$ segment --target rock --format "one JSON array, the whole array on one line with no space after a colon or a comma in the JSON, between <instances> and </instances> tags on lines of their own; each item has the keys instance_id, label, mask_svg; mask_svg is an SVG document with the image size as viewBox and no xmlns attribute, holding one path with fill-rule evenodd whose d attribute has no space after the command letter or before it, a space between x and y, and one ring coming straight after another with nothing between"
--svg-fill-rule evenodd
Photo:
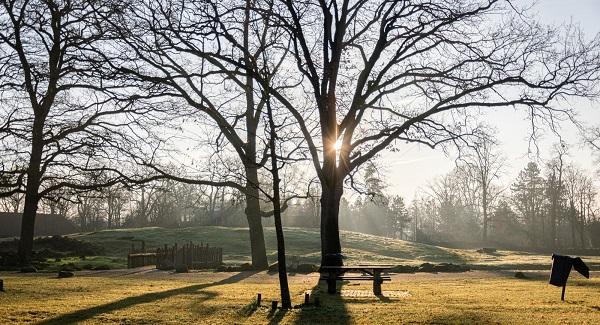
<instances>
[{"instance_id":1,"label":"rock","mask_svg":"<svg viewBox=\"0 0 600 325\"><path fill-rule=\"evenodd\" d=\"M242 271L249 271L253 270L253 268L251 264L249 263L243 263L245 264L241 264L239 268L241 272Z\"/></svg>"},{"instance_id":2,"label":"rock","mask_svg":"<svg viewBox=\"0 0 600 325\"><path fill-rule=\"evenodd\" d=\"M30 265L22 267L21 266L20 272L23 273L36 273L37 271L38 270L34 267Z\"/></svg>"},{"instance_id":3,"label":"rock","mask_svg":"<svg viewBox=\"0 0 600 325\"><path fill-rule=\"evenodd\" d=\"M418 272L435 272L434 267L434 265L430 263L424 263L420 265L418 269Z\"/></svg>"},{"instance_id":4,"label":"rock","mask_svg":"<svg viewBox=\"0 0 600 325\"><path fill-rule=\"evenodd\" d=\"M404 265L398 265L389 270L392 272L399 273L412 273L416 272L419 268L418 266Z\"/></svg>"},{"instance_id":5,"label":"rock","mask_svg":"<svg viewBox=\"0 0 600 325\"><path fill-rule=\"evenodd\" d=\"M434 266L434 268L433 268L435 272L465 272L470 270L468 267L461 265L449 263L441 263L439 264Z\"/></svg>"},{"instance_id":6,"label":"rock","mask_svg":"<svg viewBox=\"0 0 600 325\"><path fill-rule=\"evenodd\" d=\"M58 272L58 278L67 278L75 276L73 272L61 270L61 271Z\"/></svg>"},{"instance_id":7,"label":"rock","mask_svg":"<svg viewBox=\"0 0 600 325\"><path fill-rule=\"evenodd\" d=\"M479 253L491 254L496 253L497 250L495 248L491 248L487 247L489 248L482 248L476 251Z\"/></svg>"},{"instance_id":8,"label":"rock","mask_svg":"<svg viewBox=\"0 0 600 325\"><path fill-rule=\"evenodd\" d=\"M159 270L170 270L174 269L174 264L169 261L164 261L160 263L158 267Z\"/></svg>"},{"instance_id":9,"label":"rock","mask_svg":"<svg viewBox=\"0 0 600 325\"><path fill-rule=\"evenodd\" d=\"M527 276L522 272L516 272L515 274L515 278L522 279L527 279Z\"/></svg>"},{"instance_id":10,"label":"rock","mask_svg":"<svg viewBox=\"0 0 600 325\"><path fill-rule=\"evenodd\" d=\"M188 273L189 271L187 265L183 264L182 264L175 266L175 273Z\"/></svg>"},{"instance_id":11,"label":"rock","mask_svg":"<svg viewBox=\"0 0 600 325\"><path fill-rule=\"evenodd\" d=\"M268 271L271 272L277 272L278 270L278 262L276 262L274 263L270 265L269 264Z\"/></svg>"},{"instance_id":12,"label":"rock","mask_svg":"<svg viewBox=\"0 0 600 325\"><path fill-rule=\"evenodd\" d=\"M217 267L216 266L215 271L220 272L229 272L230 266L222 265L221 265Z\"/></svg>"},{"instance_id":13,"label":"rock","mask_svg":"<svg viewBox=\"0 0 600 325\"><path fill-rule=\"evenodd\" d=\"M315 272L318 270L318 266L311 264L303 263L305 264L298 264L296 271L299 273L301 273L305 274Z\"/></svg>"}]
</instances>

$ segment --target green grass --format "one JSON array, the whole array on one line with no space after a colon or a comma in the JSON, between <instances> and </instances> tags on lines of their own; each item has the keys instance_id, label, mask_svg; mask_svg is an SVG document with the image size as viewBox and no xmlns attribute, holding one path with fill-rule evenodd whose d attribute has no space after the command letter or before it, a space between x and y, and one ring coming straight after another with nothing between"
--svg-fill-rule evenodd
<instances>
[{"instance_id":1,"label":"green grass","mask_svg":"<svg viewBox=\"0 0 600 325\"><path fill-rule=\"evenodd\" d=\"M478 253L474 250L446 248L347 231L341 231L341 238L343 251L347 258L347 264L366 263L419 264L426 262L438 263L445 262L459 264L468 264L476 268L531 269L548 269L551 262L549 255L538 255L525 252L507 251L499 251L494 254L486 254ZM246 228L215 227L214 226L173 229L156 227L99 231L91 233L73 234L72 237L102 246L105 250L107 256L121 258L121 267L125 266L124 260L132 244L140 248L140 240L145 241L148 250L176 243L182 244L191 241L198 243L202 242L223 248L225 263L237 264L249 262L250 250L248 242L248 232ZM320 235L318 229L285 228L286 252L288 256L299 256L303 263L318 263L320 255ZM265 234L268 255L271 262L276 261L276 245L274 228L266 227ZM600 257L584 257L585 261L594 269L600 269Z\"/></svg>"},{"instance_id":2,"label":"green grass","mask_svg":"<svg viewBox=\"0 0 600 325\"><path fill-rule=\"evenodd\" d=\"M547 284L547 274L529 274L529 280L517 280L510 274L487 272L473 272L449 275L413 274L392 276L392 281L383 285L383 297L353 297L346 294L327 295L317 284L318 274L293 276L289 278L293 309L272 311L269 307L272 300L279 300L277 274L268 275L263 272L174 274L162 271L130 274L83 273L67 279L50 278L46 275L38 274L25 275L0 273L0 278L4 279L6 292L0 294L0 323L17 324L37 322L43 324L257 324L395 324L400 323L423 324L489 324L600 324L600 280L596 272L589 281L573 274L570 279L565 302L560 302L560 289ZM371 285L365 282L343 283L342 290L363 293L370 293ZM302 306L305 291L320 299L321 307ZM256 293L262 293L262 306L255 306Z\"/></svg>"}]
</instances>

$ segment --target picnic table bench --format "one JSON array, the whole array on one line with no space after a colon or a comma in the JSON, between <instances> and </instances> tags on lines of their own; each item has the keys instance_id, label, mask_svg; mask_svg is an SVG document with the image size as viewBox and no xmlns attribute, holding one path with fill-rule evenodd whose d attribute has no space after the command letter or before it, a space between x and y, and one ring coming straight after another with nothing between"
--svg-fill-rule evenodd
<instances>
[{"instance_id":1,"label":"picnic table bench","mask_svg":"<svg viewBox=\"0 0 600 325\"><path fill-rule=\"evenodd\" d=\"M390 275L382 275L382 273L392 268L394 265L348 265L346 266L321 266L319 270L321 274L320 279L326 281L328 286L328 293L333 294L336 292L336 282L346 280L350 281L359 280L364 280L373 281L373 293L376 295L381 295L381 284L385 281L391 281ZM360 275L350 276L345 274L351 272L357 272L361 273Z\"/></svg>"}]
</instances>

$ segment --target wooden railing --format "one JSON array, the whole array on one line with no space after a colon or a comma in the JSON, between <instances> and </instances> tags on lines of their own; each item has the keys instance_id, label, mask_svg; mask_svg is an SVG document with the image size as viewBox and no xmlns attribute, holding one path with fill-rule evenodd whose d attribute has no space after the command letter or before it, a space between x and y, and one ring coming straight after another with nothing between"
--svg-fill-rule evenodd
<instances>
[{"instance_id":1,"label":"wooden railing","mask_svg":"<svg viewBox=\"0 0 600 325\"><path fill-rule=\"evenodd\" d=\"M163 248L159 248L152 252L146 251L145 242L141 240L141 248L137 249L133 243L128 256L128 268L133 268L151 265L156 265L156 269L166 270L173 269L182 266L186 269L197 269L217 267L222 264L223 258L223 253L222 248L214 247L210 247L208 244L204 245L203 243L197 244L190 243L182 245L175 244L170 247L165 244Z\"/></svg>"},{"instance_id":2,"label":"wooden railing","mask_svg":"<svg viewBox=\"0 0 600 325\"><path fill-rule=\"evenodd\" d=\"M141 248L137 249L133 242L130 251L128 255L127 262L128 268L134 268L143 266L154 265L156 264L156 252L147 252L145 246L145 242L141 240Z\"/></svg>"},{"instance_id":3,"label":"wooden railing","mask_svg":"<svg viewBox=\"0 0 600 325\"><path fill-rule=\"evenodd\" d=\"M180 246L176 244L171 247L165 246L156 250L156 267L163 270L176 268L180 266L184 266L188 269L198 269L216 267L222 264L223 259L222 258L223 253L222 248L215 247L211 247L207 244L200 243L199 245L191 243Z\"/></svg>"}]
</instances>

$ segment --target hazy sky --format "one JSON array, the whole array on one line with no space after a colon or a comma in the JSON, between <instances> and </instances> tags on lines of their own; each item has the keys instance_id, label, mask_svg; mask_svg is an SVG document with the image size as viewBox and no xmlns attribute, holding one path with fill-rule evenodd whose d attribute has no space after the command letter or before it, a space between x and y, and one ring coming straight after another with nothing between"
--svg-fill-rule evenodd
<instances>
[{"instance_id":1,"label":"hazy sky","mask_svg":"<svg viewBox=\"0 0 600 325\"><path fill-rule=\"evenodd\" d=\"M448 158L439 150L434 150L414 144L409 144L399 152L385 154L380 161L385 168L385 178L388 185L388 192L401 195L406 199L411 200L417 188L424 187L437 177L446 173L454 167L454 162L452 158ZM502 181L507 186L529 160L535 159L535 155L528 155L528 138L530 129L524 114L509 108L496 111L486 115L488 123L496 127L498 132L497 136L507 160L508 167ZM534 10L538 15L541 22L548 24L559 24L572 21L579 24L588 38L600 32L600 0L539 0ZM594 168L592 154L590 150L581 146L581 140L574 127L564 124L561 134L563 138L569 145L569 151L572 160L582 167L587 168ZM600 102L578 101L570 103L576 108L581 120L589 124L600 125ZM546 158L548 154L548 148L554 143L558 142L558 138L549 131L539 143L541 158Z\"/></svg>"}]
</instances>

